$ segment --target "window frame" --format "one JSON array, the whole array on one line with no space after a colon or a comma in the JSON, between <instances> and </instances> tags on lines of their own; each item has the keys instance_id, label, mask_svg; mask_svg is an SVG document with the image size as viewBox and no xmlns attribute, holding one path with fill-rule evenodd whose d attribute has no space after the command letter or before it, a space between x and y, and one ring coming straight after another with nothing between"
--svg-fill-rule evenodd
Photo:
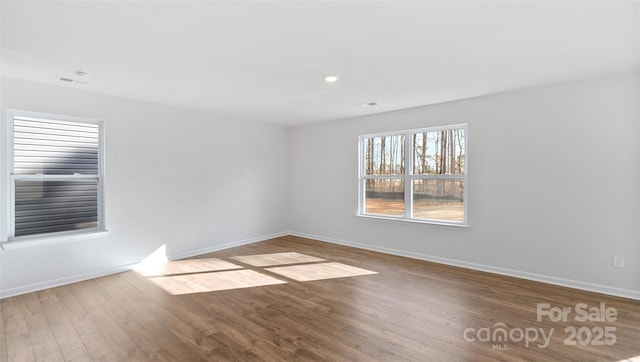
<instances>
[{"instance_id":1,"label":"window frame","mask_svg":"<svg viewBox=\"0 0 640 362\"><path fill-rule=\"evenodd\" d=\"M361 135L358 138L358 201L357 216L361 217L405 222L464 227L468 227L468 133L468 123L456 124L385 132ZM464 162L462 175L450 174L414 174L413 156L414 152L412 140L412 134L419 133L443 131L453 129L464 129ZM413 195L414 181L419 179L436 180L442 179L449 180L463 180L463 222L435 219L413 218ZM389 136L404 136L404 173L388 175L366 175L365 166L365 144L367 139L377 137L387 137ZM367 179L401 179L404 184L404 215L400 216L373 214L365 212L366 192L365 184Z\"/></svg>"},{"instance_id":2,"label":"window frame","mask_svg":"<svg viewBox=\"0 0 640 362\"><path fill-rule=\"evenodd\" d=\"M48 239L55 239L85 234L106 233L104 193L105 155L104 149L105 145L104 124L102 120L80 117L28 111L7 109L7 162L8 208L7 243ZM16 118L26 118L97 125L98 129L98 175L38 175L15 175L14 138L14 125ZM93 227L74 230L40 233L15 237L15 181L21 179L67 180L96 179L97 177L97 225Z\"/></svg>"}]
</instances>

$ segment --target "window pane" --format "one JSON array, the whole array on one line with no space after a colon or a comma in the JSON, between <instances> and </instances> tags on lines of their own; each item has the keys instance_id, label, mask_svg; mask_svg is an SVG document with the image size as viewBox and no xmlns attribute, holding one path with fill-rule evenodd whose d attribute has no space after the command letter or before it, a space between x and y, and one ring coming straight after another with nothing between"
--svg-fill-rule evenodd
<instances>
[{"instance_id":1,"label":"window pane","mask_svg":"<svg viewBox=\"0 0 640 362\"><path fill-rule=\"evenodd\" d=\"M464 202L463 198L464 192L464 181L459 179L419 179L413 181L413 218L420 219L426 219L456 222L464 222Z\"/></svg>"},{"instance_id":2,"label":"window pane","mask_svg":"<svg viewBox=\"0 0 640 362\"><path fill-rule=\"evenodd\" d=\"M438 131L414 133L412 136L413 148L413 174L464 174L465 148L465 137L463 128L453 129Z\"/></svg>"},{"instance_id":3,"label":"window pane","mask_svg":"<svg viewBox=\"0 0 640 362\"><path fill-rule=\"evenodd\" d=\"M18 175L34 174L55 175L71 175L77 173L87 175L98 175L99 126L96 124L73 123L61 121L23 118L14 118L14 172Z\"/></svg>"},{"instance_id":4,"label":"window pane","mask_svg":"<svg viewBox=\"0 0 640 362\"><path fill-rule=\"evenodd\" d=\"M97 227L98 213L98 183L97 178L93 180L15 180L15 237L20 236Z\"/></svg>"},{"instance_id":5,"label":"window pane","mask_svg":"<svg viewBox=\"0 0 640 362\"><path fill-rule=\"evenodd\" d=\"M365 213L370 214L394 216L404 216L404 181L401 179L365 179Z\"/></svg>"},{"instance_id":6,"label":"window pane","mask_svg":"<svg viewBox=\"0 0 640 362\"><path fill-rule=\"evenodd\" d=\"M405 166L404 161L404 135L396 135L394 136L386 136L367 138L364 143L364 167L365 175L384 175L403 174Z\"/></svg>"}]
</instances>

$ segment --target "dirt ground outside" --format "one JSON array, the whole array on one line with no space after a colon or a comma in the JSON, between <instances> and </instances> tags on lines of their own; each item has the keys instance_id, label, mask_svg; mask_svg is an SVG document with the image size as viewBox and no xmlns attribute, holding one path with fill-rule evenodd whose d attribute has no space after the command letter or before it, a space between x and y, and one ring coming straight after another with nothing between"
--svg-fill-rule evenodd
<instances>
[{"instance_id":1,"label":"dirt ground outside","mask_svg":"<svg viewBox=\"0 0 640 362\"><path fill-rule=\"evenodd\" d=\"M413 207L413 217L419 219L426 219L459 222L464 222L464 202L447 200L415 200ZM392 216L404 216L404 201L400 199L366 198L366 208L365 213L370 214Z\"/></svg>"}]
</instances>

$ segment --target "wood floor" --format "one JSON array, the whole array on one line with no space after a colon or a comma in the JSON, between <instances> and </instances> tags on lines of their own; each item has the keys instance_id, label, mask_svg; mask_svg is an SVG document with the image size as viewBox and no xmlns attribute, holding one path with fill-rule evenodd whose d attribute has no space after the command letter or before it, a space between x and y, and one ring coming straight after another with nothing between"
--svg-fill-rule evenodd
<instances>
[{"instance_id":1,"label":"wood floor","mask_svg":"<svg viewBox=\"0 0 640 362\"><path fill-rule=\"evenodd\" d=\"M0 361L140 361L153 360L176 361L377 361L553 360L608 361L640 359L640 302L636 301L350 248L289 236L137 271L133 271L0 300ZM568 308L566 321L552 321L563 307ZM578 321L587 310L597 321ZM598 315L602 307L608 315ZM538 309L543 312L538 322Z\"/></svg>"}]
</instances>

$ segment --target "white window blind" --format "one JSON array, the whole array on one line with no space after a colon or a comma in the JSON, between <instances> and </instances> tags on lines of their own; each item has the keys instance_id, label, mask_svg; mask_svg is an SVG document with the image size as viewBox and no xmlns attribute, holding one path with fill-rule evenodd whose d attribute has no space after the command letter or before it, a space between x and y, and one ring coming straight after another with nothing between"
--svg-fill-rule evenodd
<instances>
[{"instance_id":1,"label":"white window blind","mask_svg":"<svg viewBox=\"0 0 640 362\"><path fill-rule=\"evenodd\" d=\"M12 224L10 229L11 237L16 238L41 234L84 231L101 229L103 225L101 212L102 168L101 135L102 127L100 122L69 121L60 117L31 117L18 115L13 115L12 132L11 184L12 188Z\"/></svg>"}]
</instances>

